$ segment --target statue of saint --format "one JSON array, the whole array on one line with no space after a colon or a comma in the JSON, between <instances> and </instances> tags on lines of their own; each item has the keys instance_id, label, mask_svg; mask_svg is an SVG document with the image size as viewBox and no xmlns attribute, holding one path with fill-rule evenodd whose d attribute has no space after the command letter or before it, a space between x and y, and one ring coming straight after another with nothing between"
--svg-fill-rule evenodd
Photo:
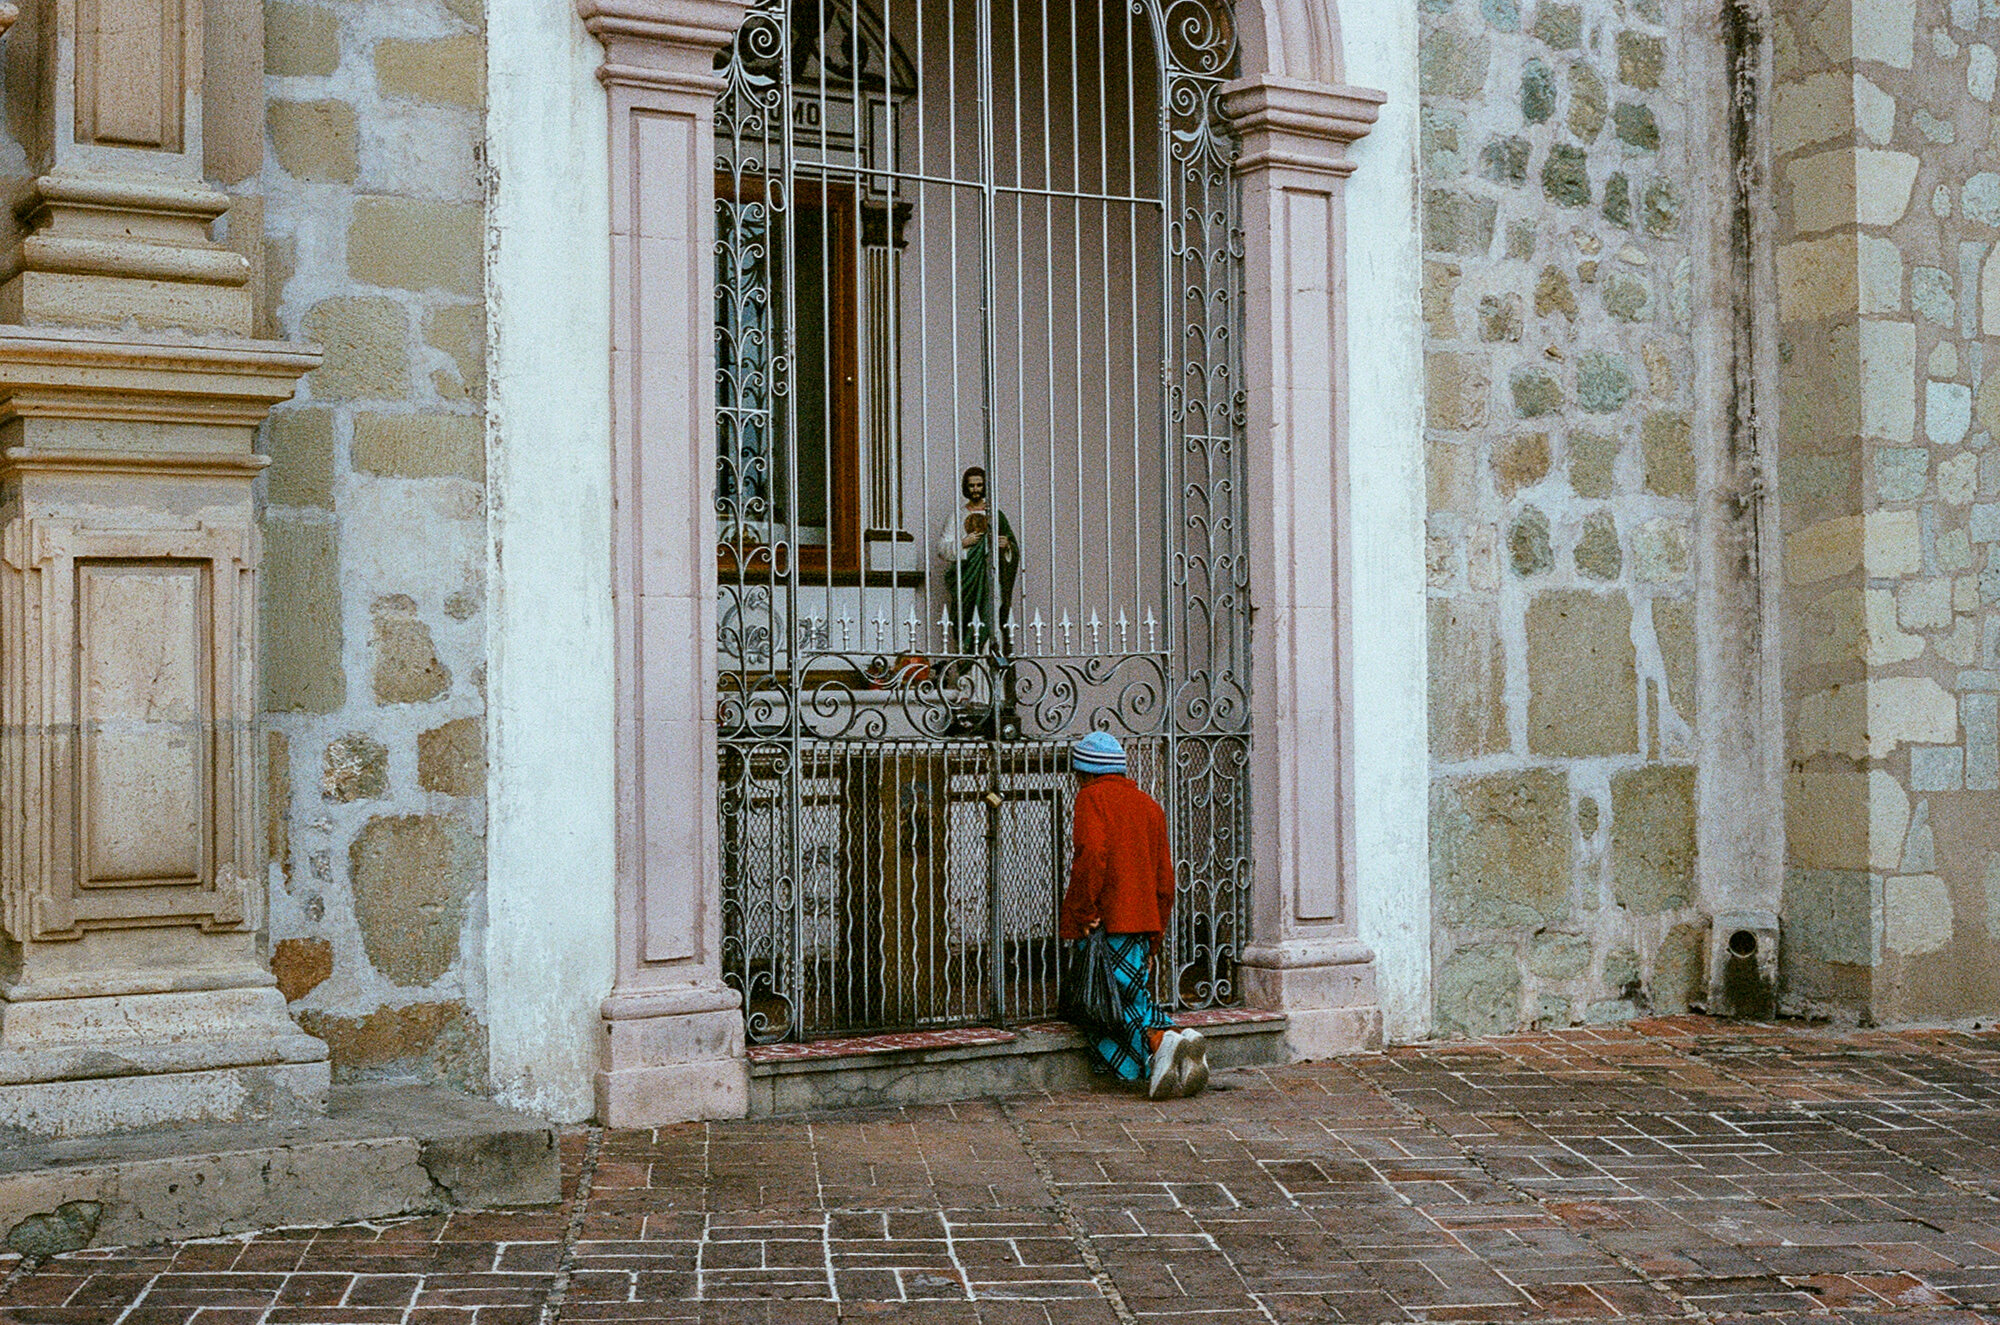
<instances>
[{"instance_id":1,"label":"statue of saint","mask_svg":"<svg viewBox=\"0 0 2000 1325\"><path fill-rule=\"evenodd\" d=\"M976 466L965 469L960 485L965 507L947 517L939 535L938 552L947 564L946 585L961 652L973 653L992 648L1004 655L1009 645L1002 632L1011 614L1013 591L1020 560L1018 543L1005 513L989 507L985 469ZM998 548L998 612L993 602L994 579L992 558Z\"/></svg>"}]
</instances>

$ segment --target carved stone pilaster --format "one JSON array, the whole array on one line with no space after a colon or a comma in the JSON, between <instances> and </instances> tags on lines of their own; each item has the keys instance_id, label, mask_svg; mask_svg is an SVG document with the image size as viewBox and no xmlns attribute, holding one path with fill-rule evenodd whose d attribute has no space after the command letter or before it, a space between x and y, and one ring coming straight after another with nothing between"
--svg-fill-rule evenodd
<instances>
[{"instance_id":1,"label":"carved stone pilaster","mask_svg":"<svg viewBox=\"0 0 2000 1325\"><path fill-rule=\"evenodd\" d=\"M584 25L604 43L610 141L614 539L613 587L617 643L618 964L615 988L603 1005L606 1048L597 1081L597 1114L610 1126L640 1126L745 1113L749 1094L739 995L721 981L716 731L716 582L713 253L715 53L734 38L748 6L738 0L580 0Z\"/></svg>"},{"instance_id":2,"label":"carved stone pilaster","mask_svg":"<svg viewBox=\"0 0 2000 1325\"><path fill-rule=\"evenodd\" d=\"M1343 181L1353 171L1344 149L1369 131L1384 97L1368 90L1261 77L1230 84L1223 103L1238 137L1245 240L1245 370L1252 597L1257 644L1253 658L1253 934L1241 960L1249 1002L1288 1013L1293 1054L1306 1058L1380 1043L1373 952L1357 937L1349 554L1343 517L1348 501L1348 441L1344 408L1345 329Z\"/></svg>"},{"instance_id":3,"label":"carved stone pilaster","mask_svg":"<svg viewBox=\"0 0 2000 1325\"><path fill-rule=\"evenodd\" d=\"M251 485L266 461L254 453L255 428L319 357L303 347L252 339L248 262L210 242L207 229L228 202L201 181L201 0L32 0L7 45L12 87L30 89L20 133L36 174L16 191L20 234L0 270L0 1126L60 1136L168 1122L224 1121L321 1109L328 1082L327 1049L292 1024L263 954L264 866L257 808L257 527Z\"/></svg>"}]
</instances>

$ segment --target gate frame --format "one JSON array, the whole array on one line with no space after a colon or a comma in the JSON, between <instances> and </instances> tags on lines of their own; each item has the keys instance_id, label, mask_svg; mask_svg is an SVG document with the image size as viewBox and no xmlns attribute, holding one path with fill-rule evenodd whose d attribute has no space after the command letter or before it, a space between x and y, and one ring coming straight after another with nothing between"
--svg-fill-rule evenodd
<instances>
[{"instance_id":1,"label":"gate frame","mask_svg":"<svg viewBox=\"0 0 2000 1325\"><path fill-rule=\"evenodd\" d=\"M733 39L748 9L742 0L576 0L584 27L602 42L609 109L611 207L613 574L616 672L617 949L615 986L600 1008L604 1034L595 1090L597 1118L615 1128L744 1115L749 1101L740 996L722 982L717 748L716 519L711 493L716 448L713 325L715 53ZM1369 132L1385 95L1339 84L1339 35L1326 0L1241 0L1236 9L1242 76L1225 88L1225 104L1241 150L1236 169L1245 239L1243 368L1248 399L1248 529L1252 590L1252 934L1242 959L1248 1003L1288 1015L1288 1050L1300 1059L1380 1044L1373 954L1357 935L1348 561L1346 373L1343 182L1352 170L1345 147Z\"/></svg>"}]
</instances>

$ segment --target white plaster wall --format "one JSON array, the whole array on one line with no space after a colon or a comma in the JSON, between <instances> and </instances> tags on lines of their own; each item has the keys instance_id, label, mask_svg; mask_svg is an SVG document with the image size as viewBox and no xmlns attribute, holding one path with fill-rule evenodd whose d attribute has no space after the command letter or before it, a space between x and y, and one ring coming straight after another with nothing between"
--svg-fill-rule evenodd
<instances>
[{"instance_id":1,"label":"white plaster wall","mask_svg":"<svg viewBox=\"0 0 2000 1325\"><path fill-rule=\"evenodd\" d=\"M566 1121L591 1113L600 1002L613 986L615 955L614 669L610 555L609 222L606 103L595 74L603 53L566 0L491 0L488 7L489 319L488 465L489 477L489 904L488 947L490 1072L498 1099Z\"/></svg>"},{"instance_id":2,"label":"white plaster wall","mask_svg":"<svg viewBox=\"0 0 2000 1325\"><path fill-rule=\"evenodd\" d=\"M1376 950L1386 1038L1394 1041L1424 1037L1430 1025L1430 887L1429 883L1426 588L1424 559L1423 376L1420 309L1421 249L1416 207L1418 131L1418 24L1414 6L1372 0L1338 0L1346 83L1385 90L1389 98L1373 131L1349 150L1358 167L1346 186L1348 359L1351 521L1359 923L1362 938Z\"/></svg>"}]
</instances>

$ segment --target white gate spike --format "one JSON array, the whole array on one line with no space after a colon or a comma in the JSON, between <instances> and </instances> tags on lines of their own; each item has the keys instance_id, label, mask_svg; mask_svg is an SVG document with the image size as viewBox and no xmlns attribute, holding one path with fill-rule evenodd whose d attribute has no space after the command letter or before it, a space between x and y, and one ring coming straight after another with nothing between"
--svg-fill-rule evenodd
<instances>
[{"instance_id":1,"label":"white gate spike","mask_svg":"<svg viewBox=\"0 0 2000 1325\"><path fill-rule=\"evenodd\" d=\"M1034 632L1035 642L1035 650L1038 656L1044 652L1044 636L1045 624L1039 609L1036 609L1030 628Z\"/></svg>"},{"instance_id":2,"label":"white gate spike","mask_svg":"<svg viewBox=\"0 0 2000 1325\"><path fill-rule=\"evenodd\" d=\"M909 644L909 651L913 653L918 652L918 632L922 622L912 606L905 623Z\"/></svg>"},{"instance_id":3,"label":"white gate spike","mask_svg":"<svg viewBox=\"0 0 2000 1325\"><path fill-rule=\"evenodd\" d=\"M841 649L844 653L850 648L853 640L855 623L854 619L848 614L844 612L840 618L840 631Z\"/></svg>"},{"instance_id":4,"label":"white gate spike","mask_svg":"<svg viewBox=\"0 0 2000 1325\"><path fill-rule=\"evenodd\" d=\"M1157 652L1156 628L1157 624L1154 614L1150 606L1146 609L1145 624L1147 635L1147 652Z\"/></svg>"},{"instance_id":5,"label":"white gate spike","mask_svg":"<svg viewBox=\"0 0 2000 1325\"><path fill-rule=\"evenodd\" d=\"M890 629L890 623L885 614L878 612L874 620L876 642L875 647L877 652L886 651Z\"/></svg>"},{"instance_id":6,"label":"white gate spike","mask_svg":"<svg viewBox=\"0 0 2000 1325\"><path fill-rule=\"evenodd\" d=\"M1129 621L1125 611L1121 608L1117 619L1118 639L1118 652L1123 653L1129 652Z\"/></svg>"},{"instance_id":7,"label":"white gate spike","mask_svg":"<svg viewBox=\"0 0 2000 1325\"><path fill-rule=\"evenodd\" d=\"M1100 642L1101 622L1097 611L1093 608L1088 625L1090 630L1091 638L1091 651L1094 656L1100 651Z\"/></svg>"},{"instance_id":8,"label":"white gate spike","mask_svg":"<svg viewBox=\"0 0 2000 1325\"><path fill-rule=\"evenodd\" d=\"M1062 649L1065 656L1071 654L1071 639L1072 625L1066 609L1059 624L1062 635Z\"/></svg>"}]
</instances>

